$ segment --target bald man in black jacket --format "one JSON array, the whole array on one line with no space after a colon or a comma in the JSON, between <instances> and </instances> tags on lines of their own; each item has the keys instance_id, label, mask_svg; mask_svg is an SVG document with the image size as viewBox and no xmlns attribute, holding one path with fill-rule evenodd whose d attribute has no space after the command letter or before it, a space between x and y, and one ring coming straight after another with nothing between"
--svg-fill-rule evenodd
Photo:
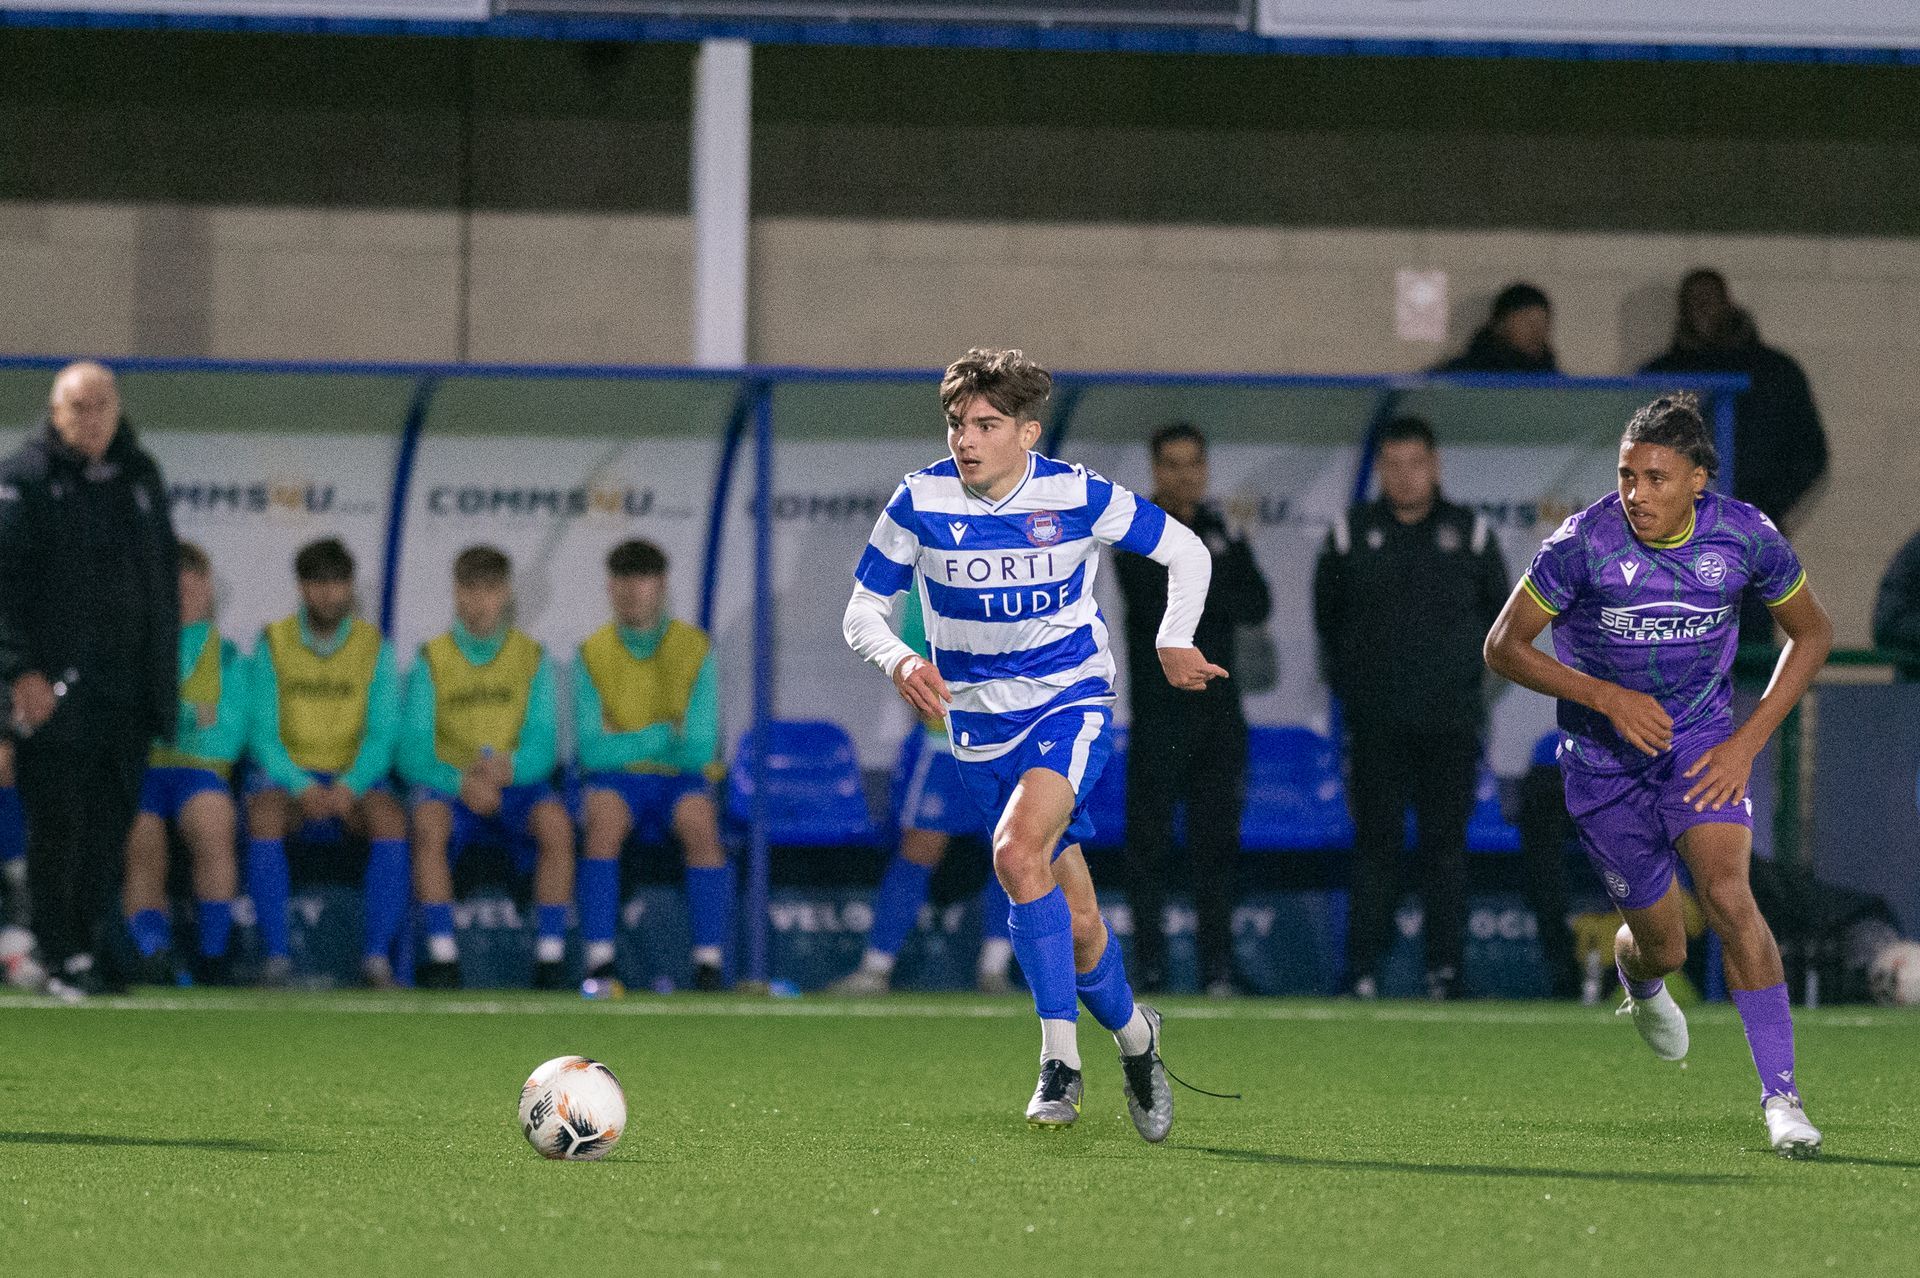
<instances>
[{"instance_id":1,"label":"bald man in black jacket","mask_svg":"<svg viewBox=\"0 0 1920 1278\"><path fill-rule=\"evenodd\" d=\"M176 728L178 672L177 548L160 471L123 419L112 372L94 362L68 365L54 380L46 427L0 464L0 681L10 694L7 730L16 738L18 786L26 818L33 921L54 993L74 998L115 984L97 961L96 932L103 920L116 917L122 853L137 806L146 757L152 741L172 739Z\"/></svg>"}]
</instances>

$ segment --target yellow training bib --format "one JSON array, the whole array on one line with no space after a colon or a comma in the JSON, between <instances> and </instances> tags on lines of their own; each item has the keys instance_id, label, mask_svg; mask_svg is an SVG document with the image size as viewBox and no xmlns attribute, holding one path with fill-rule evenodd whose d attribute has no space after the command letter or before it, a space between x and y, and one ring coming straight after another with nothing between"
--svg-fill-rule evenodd
<instances>
[{"instance_id":1,"label":"yellow training bib","mask_svg":"<svg viewBox=\"0 0 1920 1278\"><path fill-rule=\"evenodd\" d=\"M380 655L381 637L377 628L361 619L350 619L348 636L330 656L320 656L301 641L298 615L272 623L265 631L277 679L281 738L295 764L306 771L337 773L348 770L365 736L371 687Z\"/></svg>"},{"instance_id":2,"label":"yellow training bib","mask_svg":"<svg viewBox=\"0 0 1920 1278\"><path fill-rule=\"evenodd\" d=\"M663 721L682 728L694 685L711 646L707 635L698 628L673 619L652 656L643 660L634 657L622 643L616 625L610 624L593 633L581 646L581 658L600 697L607 729L621 733L638 731ZM678 771L657 763L629 764L629 771L655 773Z\"/></svg>"},{"instance_id":3,"label":"yellow training bib","mask_svg":"<svg viewBox=\"0 0 1920 1278\"><path fill-rule=\"evenodd\" d=\"M476 764L484 747L504 756L516 751L529 706L531 685L543 657L539 644L517 629L510 629L497 655L484 665L472 664L451 633L441 635L421 648L431 674L435 693L435 752L441 761L463 772Z\"/></svg>"}]
</instances>

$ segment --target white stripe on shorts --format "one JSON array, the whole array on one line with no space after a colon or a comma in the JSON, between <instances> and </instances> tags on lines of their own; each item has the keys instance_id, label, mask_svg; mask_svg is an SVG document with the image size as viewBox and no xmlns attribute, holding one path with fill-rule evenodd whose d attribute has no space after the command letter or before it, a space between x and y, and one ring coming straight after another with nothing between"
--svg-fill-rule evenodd
<instances>
[{"instance_id":1,"label":"white stripe on shorts","mask_svg":"<svg viewBox=\"0 0 1920 1278\"><path fill-rule=\"evenodd\" d=\"M1092 744L1099 734L1102 718L1099 713L1090 712L1083 714L1083 727L1075 739L1067 778L1077 795L1086 770Z\"/></svg>"}]
</instances>

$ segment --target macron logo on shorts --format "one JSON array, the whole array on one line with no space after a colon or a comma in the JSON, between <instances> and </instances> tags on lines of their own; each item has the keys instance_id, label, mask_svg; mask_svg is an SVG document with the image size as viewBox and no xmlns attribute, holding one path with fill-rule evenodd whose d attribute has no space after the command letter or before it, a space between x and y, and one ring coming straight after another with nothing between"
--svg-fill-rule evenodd
<instances>
[{"instance_id":1,"label":"macron logo on shorts","mask_svg":"<svg viewBox=\"0 0 1920 1278\"><path fill-rule=\"evenodd\" d=\"M1037 744L1038 752L1044 756L1053 748L1056 743L1051 741Z\"/></svg>"}]
</instances>

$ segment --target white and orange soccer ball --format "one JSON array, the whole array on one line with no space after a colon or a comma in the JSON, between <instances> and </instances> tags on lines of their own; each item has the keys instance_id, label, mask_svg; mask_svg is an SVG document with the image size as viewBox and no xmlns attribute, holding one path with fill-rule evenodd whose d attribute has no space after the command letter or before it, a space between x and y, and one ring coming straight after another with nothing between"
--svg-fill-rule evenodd
<instances>
[{"instance_id":1,"label":"white and orange soccer ball","mask_svg":"<svg viewBox=\"0 0 1920 1278\"><path fill-rule=\"evenodd\" d=\"M558 1057L541 1064L524 1083L519 1103L519 1117L523 1133L534 1149L549 1160L601 1160L615 1147L627 1122L627 1110L623 1091L615 1075L604 1064L580 1055Z\"/></svg>"}]
</instances>

